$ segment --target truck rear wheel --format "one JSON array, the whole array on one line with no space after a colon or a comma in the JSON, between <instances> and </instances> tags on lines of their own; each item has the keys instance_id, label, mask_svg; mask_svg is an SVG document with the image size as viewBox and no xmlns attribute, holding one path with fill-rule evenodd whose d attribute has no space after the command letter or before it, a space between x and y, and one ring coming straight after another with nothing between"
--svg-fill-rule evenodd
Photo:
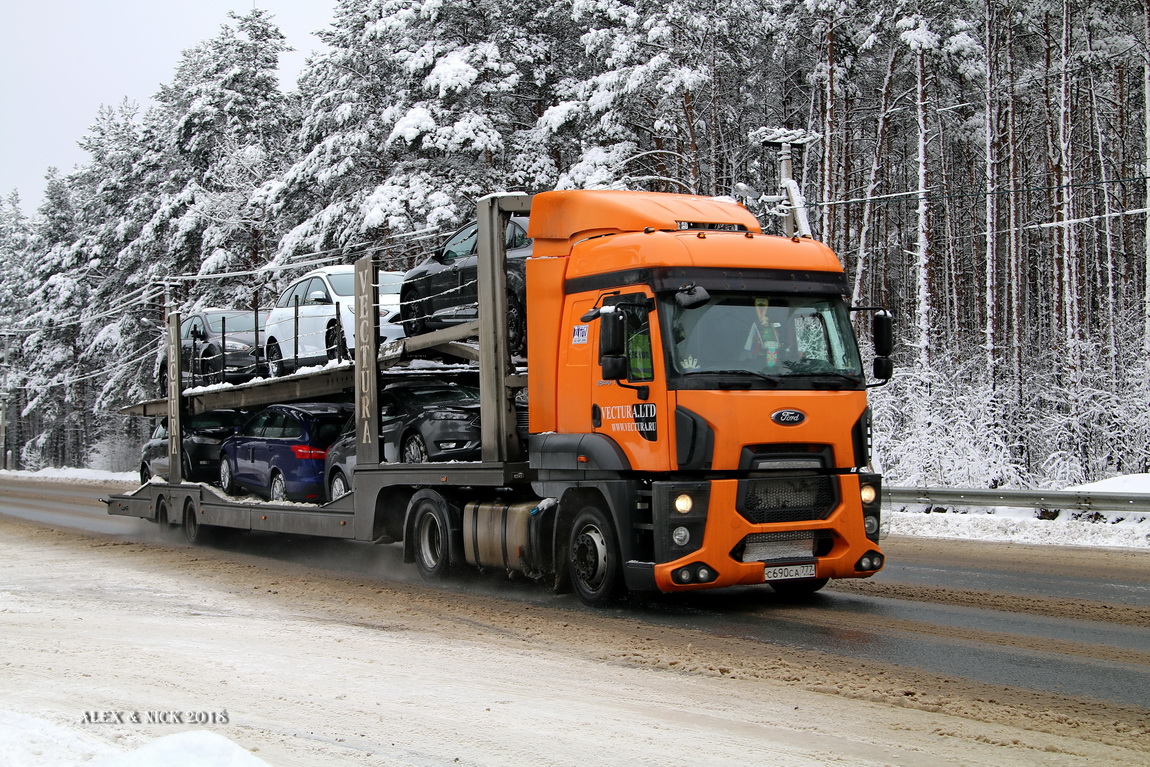
<instances>
[{"instance_id":1,"label":"truck rear wheel","mask_svg":"<svg viewBox=\"0 0 1150 767\"><path fill-rule=\"evenodd\" d=\"M183 526L185 538L188 543L195 545L205 543L207 538L207 532L199 522L194 505L190 501L185 505L184 522Z\"/></svg>"},{"instance_id":2,"label":"truck rear wheel","mask_svg":"<svg viewBox=\"0 0 1150 767\"><path fill-rule=\"evenodd\" d=\"M571 582L579 598L588 606L597 607L609 604L617 599L621 592L620 550L613 527L606 513L597 505L589 504L578 512L570 529L568 566Z\"/></svg>"},{"instance_id":3,"label":"truck rear wheel","mask_svg":"<svg viewBox=\"0 0 1150 767\"><path fill-rule=\"evenodd\" d=\"M446 500L436 493L424 491L416 495L412 500L413 536L415 560L420 573L426 580L436 580L444 577L452 570L452 535Z\"/></svg>"}]
</instances>

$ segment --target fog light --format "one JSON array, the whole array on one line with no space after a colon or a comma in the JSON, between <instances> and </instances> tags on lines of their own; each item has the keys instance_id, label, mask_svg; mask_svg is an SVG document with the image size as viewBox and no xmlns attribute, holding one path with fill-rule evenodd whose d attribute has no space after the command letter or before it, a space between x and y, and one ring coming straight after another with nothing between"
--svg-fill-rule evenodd
<instances>
[{"instance_id":1,"label":"fog light","mask_svg":"<svg viewBox=\"0 0 1150 767\"><path fill-rule=\"evenodd\" d=\"M679 546L685 546L690 540L690 531L685 527L681 526L674 529L672 533L672 539L675 544Z\"/></svg>"},{"instance_id":2,"label":"fog light","mask_svg":"<svg viewBox=\"0 0 1150 767\"><path fill-rule=\"evenodd\" d=\"M693 507L693 498L688 494L679 494L675 499L674 504L676 511L685 514L690 512Z\"/></svg>"},{"instance_id":3,"label":"fog light","mask_svg":"<svg viewBox=\"0 0 1150 767\"><path fill-rule=\"evenodd\" d=\"M860 569L865 570L869 570L873 569L870 556L864 556L859 560L859 565Z\"/></svg>"},{"instance_id":4,"label":"fog light","mask_svg":"<svg viewBox=\"0 0 1150 767\"><path fill-rule=\"evenodd\" d=\"M883 564L883 559L881 555L876 554L872 558L872 563L873 569L880 569Z\"/></svg>"},{"instance_id":5,"label":"fog light","mask_svg":"<svg viewBox=\"0 0 1150 767\"><path fill-rule=\"evenodd\" d=\"M867 535L873 535L879 530L879 519L875 516L868 515L864 517L864 528Z\"/></svg>"},{"instance_id":6,"label":"fog light","mask_svg":"<svg viewBox=\"0 0 1150 767\"><path fill-rule=\"evenodd\" d=\"M711 580L711 573L707 567L700 567L698 571L698 577L700 581L705 582Z\"/></svg>"},{"instance_id":7,"label":"fog light","mask_svg":"<svg viewBox=\"0 0 1150 767\"><path fill-rule=\"evenodd\" d=\"M874 486L870 485L862 485L860 489L860 497L863 504L871 504L876 500L877 492Z\"/></svg>"},{"instance_id":8,"label":"fog light","mask_svg":"<svg viewBox=\"0 0 1150 767\"><path fill-rule=\"evenodd\" d=\"M689 568L684 568L679 571L679 578L681 582L686 583L692 581L692 573Z\"/></svg>"}]
</instances>

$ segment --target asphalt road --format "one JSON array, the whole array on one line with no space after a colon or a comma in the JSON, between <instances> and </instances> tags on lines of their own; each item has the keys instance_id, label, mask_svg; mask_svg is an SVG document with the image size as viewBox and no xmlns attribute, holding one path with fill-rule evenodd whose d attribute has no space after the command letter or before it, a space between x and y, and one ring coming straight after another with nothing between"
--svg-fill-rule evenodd
<instances>
[{"instance_id":1,"label":"asphalt road","mask_svg":"<svg viewBox=\"0 0 1150 767\"><path fill-rule=\"evenodd\" d=\"M1150 552L895 538L883 541L887 568L872 580L835 582L817 596L798 603L781 599L765 586L636 600L598 613L654 627L694 630L708 636L762 643L764 653L806 653L956 684L981 685L1150 710ZM108 516L100 496L127 488L0 477L0 514L56 528L160 543L150 522ZM372 546L352 542L256 534L236 538L219 547L223 552L302 564L370 582L401 582L422 585L412 566L403 564L398 546ZM570 595L554 595L538 584L509 580L501 574L478 574L431 587L463 600L479 596L580 613L587 610Z\"/></svg>"}]
</instances>

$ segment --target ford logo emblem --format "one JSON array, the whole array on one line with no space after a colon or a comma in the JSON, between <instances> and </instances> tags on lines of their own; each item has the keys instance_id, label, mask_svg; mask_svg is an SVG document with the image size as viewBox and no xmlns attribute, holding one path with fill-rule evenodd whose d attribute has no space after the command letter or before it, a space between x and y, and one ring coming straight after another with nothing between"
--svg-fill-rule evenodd
<instances>
[{"instance_id":1,"label":"ford logo emblem","mask_svg":"<svg viewBox=\"0 0 1150 767\"><path fill-rule=\"evenodd\" d=\"M806 417L802 412L791 409L785 409L774 412L771 416L771 420L780 425L787 426L793 426L798 425L804 422Z\"/></svg>"}]
</instances>

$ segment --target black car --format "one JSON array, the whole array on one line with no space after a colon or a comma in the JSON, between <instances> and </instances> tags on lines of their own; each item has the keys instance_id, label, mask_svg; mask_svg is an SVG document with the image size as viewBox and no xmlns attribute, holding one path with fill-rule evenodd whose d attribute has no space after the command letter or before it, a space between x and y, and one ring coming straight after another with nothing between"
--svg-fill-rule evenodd
<instances>
[{"instance_id":1,"label":"black car","mask_svg":"<svg viewBox=\"0 0 1150 767\"><path fill-rule=\"evenodd\" d=\"M400 320L408 336L477 319L477 245L478 223L471 223L452 234L441 249L404 274L401 291ZM505 241L507 254L508 318L509 341L512 353L522 355L526 349L526 327L525 260L532 254L533 242L527 236L527 217L515 216L508 223Z\"/></svg>"},{"instance_id":2,"label":"black car","mask_svg":"<svg viewBox=\"0 0 1150 767\"><path fill-rule=\"evenodd\" d=\"M181 321L181 374L183 386L209 385L224 382L241 383L266 373L266 362L257 356L256 322L259 323L259 344L263 344L263 328L270 310L251 311L215 309L204 309L190 314ZM168 372L166 346L157 369L157 385L161 396L167 396Z\"/></svg>"},{"instance_id":3,"label":"black car","mask_svg":"<svg viewBox=\"0 0 1150 767\"><path fill-rule=\"evenodd\" d=\"M431 461L465 461L478 460L480 453L480 405L478 388L469 386L427 382L402 382L385 387L380 396L381 426L380 430L382 457L385 462L421 463Z\"/></svg>"},{"instance_id":4,"label":"black car","mask_svg":"<svg viewBox=\"0 0 1150 767\"><path fill-rule=\"evenodd\" d=\"M236 426L240 424L250 415L249 411L239 410L215 410L196 414L187 418L183 424L182 474L185 481L200 481L213 482L219 477L219 449L222 441L233 434ZM150 440L144 444L141 455L140 472L141 483L146 483L154 476L167 479L170 462L168 453L169 435L166 417L156 427Z\"/></svg>"},{"instance_id":5,"label":"black car","mask_svg":"<svg viewBox=\"0 0 1150 767\"><path fill-rule=\"evenodd\" d=\"M315 403L301 403L289 405L271 405L253 416L220 446L219 474L221 489L230 494L246 490L275 501L295 501L318 502L325 498L324 468L327 451L354 410L351 404Z\"/></svg>"}]
</instances>

